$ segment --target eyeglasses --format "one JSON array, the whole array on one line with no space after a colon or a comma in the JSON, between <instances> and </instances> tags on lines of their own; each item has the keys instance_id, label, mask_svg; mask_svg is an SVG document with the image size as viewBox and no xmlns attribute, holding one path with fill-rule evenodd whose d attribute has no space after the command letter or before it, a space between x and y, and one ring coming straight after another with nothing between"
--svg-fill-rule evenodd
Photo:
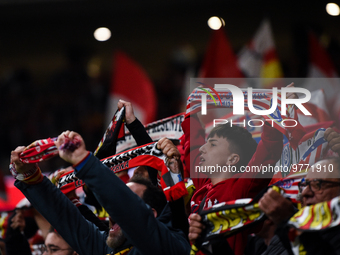
<instances>
[{"instance_id":1,"label":"eyeglasses","mask_svg":"<svg viewBox=\"0 0 340 255\"><path fill-rule=\"evenodd\" d=\"M57 246L51 245L52 246L47 246L43 244L39 246L39 249L42 255L45 251L48 254L54 254L58 252L58 251L69 250L74 250L70 248L66 249L62 249Z\"/></svg>"},{"instance_id":2,"label":"eyeglasses","mask_svg":"<svg viewBox=\"0 0 340 255\"><path fill-rule=\"evenodd\" d=\"M304 177L298 184L298 188L300 193L308 186L311 191L316 192L320 191L323 186L324 188L326 187L322 184L324 183L333 184L328 187L336 186L340 186L340 182L326 181L327 180L318 179L314 179L310 181L306 181Z\"/></svg>"}]
</instances>

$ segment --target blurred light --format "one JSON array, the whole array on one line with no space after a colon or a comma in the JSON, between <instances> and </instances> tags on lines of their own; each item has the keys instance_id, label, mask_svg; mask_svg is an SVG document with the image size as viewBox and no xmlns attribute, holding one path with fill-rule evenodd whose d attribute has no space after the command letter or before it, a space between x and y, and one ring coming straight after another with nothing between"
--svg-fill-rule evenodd
<instances>
[{"instance_id":1,"label":"blurred light","mask_svg":"<svg viewBox=\"0 0 340 255\"><path fill-rule=\"evenodd\" d=\"M210 17L208 21L208 25L211 29L216 30L220 29L223 24L224 27L225 23L223 19L216 16L212 16L214 17Z\"/></svg>"},{"instance_id":2,"label":"blurred light","mask_svg":"<svg viewBox=\"0 0 340 255\"><path fill-rule=\"evenodd\" d=\"M101 28L97 28L94 33L94 36L97 41L107 41L111 36L111 32L108 28L104 27L99 27Z\"/></svg>"},{"instance_id":3,"label":"blurred light","mask_svg":"<svg viewBox=\"0 0 340 255\"><path fill-rule=\"evenodd\" d=\"M225 22L223 18L220 18L221 22L222 22L222 26L225 26Z\"/></svg>"},{"instance_id":4,"label":"blurred light","mask_svg":"<svg viewBox=\"0 0 340 255\"><path fill-rule=\"evenodd\" d=\"M326 6L326 10L329 15L334 16L338 16L340 14L340 10L338 5L334 3L328 3Z\"/></svg>"}]
</instances>

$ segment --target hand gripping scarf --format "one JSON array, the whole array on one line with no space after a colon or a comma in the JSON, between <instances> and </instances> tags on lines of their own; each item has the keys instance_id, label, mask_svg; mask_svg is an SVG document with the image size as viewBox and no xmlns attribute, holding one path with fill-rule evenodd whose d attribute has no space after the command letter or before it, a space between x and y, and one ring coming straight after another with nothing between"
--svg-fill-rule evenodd
<instances>
[{"instance_id":1,"label":"hand gripping scarf","mask_svg":"<svg viewBox=\"0 0 340 255\"><path fill-rule=\"evenodd\" d=\"M166 156L161 151L157 149L157 143L156 142L141 146L140 146L104 159L100 161L105 164L115 173L134 167L141 166L149 166L161 172L160 185L169 201L176 200L183 196L188 194L183 181L177 182L173 180L169 170L165 164ZM30 146L26 147L30 150L25 150L19 158L25 163L33 163L42 161L58 155L58 150L54 143L58 138L50 138L33 142ZM79 141L66 139L65 143L62 145L62 149L66 149L73 150L79 146ZM122 124L122 119L118 118L114 118L114 122L119 121L120 124L116 123L114 130L119 130ZM78 186L77 180L72 178L67 179L69 180L73 179L75 183L70 185ZM102 144L105 144L105 140L110 138L104 134L104 136ZM115 115L124 116L123 112L117 113ZM110 145L115 147L115 143L113 144L111 139ZM97 149L101 150L102 146L99 145ZM73 176L75 174L69 173Z\"/></svg>"},{"instance_id":2,"label":"hand gripping scarf","mask_svg":"<svg viewBox=\"0 0 340 255\"><path fill-rule=\"evenodd\" d=\"M22 162L25 163L34 163L41 162L41 161L49 159L57 155L58 155L58 150L56 146L55 145L55 141L57 140L57 136L53 138L43 139L35 141L28 146L26 147L24 151L20 153L19 157Z\"/></svg>"},{"instance_id":3,"label":"hand gripping scarf","mask_svg":"<svg viewBox=\"0 0 340 255\"><path fill-rule=\"evenodd\" d=\"M112 119L110 123L96 149L94 153L95 156L100 159L116 154L116 146L118 141L121 140L125 140L125 138L124 125L122 125L125 120L125 107L123 107L119 110L117 110Z\"/></svg>"},{"instance_id":4,"label":"hand gripping scarf","mask_svg":"<svg viewBox=\"0 0 340 255\"><path fill-rule=\"evenodd\" d=\"M55 138L51 138L38 140L32 143L28 146L26 147L24 151L20 153L19 157L22 162L25 163L37 163L51 158L59 154L58 149L55 144L55 141L57 141L57 137L53 137ZM80 145L80 141L76 138L72 140L66 138L64 143L60 147L61 150L67 150L74 151Z\"/></svg>"},{"instance_id":5,"label":"hand gripping scarf","mask_svg":"<svg viewBox=\"0 0 340 255\"><path fill-rule=\"evenodd\" d=\"M278 93L277 98L277 108L272 114L266 115L265 121L285 135L289 140L293 148L296 148L300 140L305 133L305 131L301 124L297 120L297 114L294 107L288 106L287 113L287 117L282 115L281 114L281 93ZM224 107L229 108L233 108L233 98L232 93L228 90L220 89L206 88L203 90L200 88L195 88L188 98L187 101L186 117L201 111L202 101L202 94L206 95L207 100L207 108L212 108L217 107L222 108ZM272 106L272 100L273 94L271 89L252 89L252 98L248 99L248 95L246 89L242 89L244 96L244 109L249 110L248 104L250 100L252 100L253 107L259 110L269 110ZM297 124L295 127L286 127L292 124L291 118L295 120ZM286 121L288 122L284 125L282 124Z\"/></svg>"},{"instance_id":6,"label":"hand gripping scarf","mask_svg":"<svg viewBox=\"0 0 340 255\"><path fill-rule=\"evenodd\" d=\"M180 113L163 119L152 122L144 126L145 130L153 141L157 141L162 138L165 137L173 141L177 141L178 142L183 134L181 124L184 120L184 113ZM137 144L130 132L125 132L125 139L117 140L117 153L133 148L137 146ZM116 154L113 153L109 155Z\"/></svg>"},{"instance_id":7,"label":"hand gripping scarf","mask_svg":"<svg viewBox=\"0 0 340 255\"><path fill-rule=\"evenodd\" d=\"M47 160L59 154L58 149L55 144L57 137L52 138L44 139L35 141L25 148L25 150L19 155L19 159L24 163L28 164L37 163L42 161ZM59 182L58 188L65 194L80 187L84 185L84 183L76 177L73 170L64 174L60 177ZM80 140L76 139L71 140L67 138L64 143L60 147L60 149L74 151L80 144ZM54 180L60 169L49 175L49 179L55 184L55 180ZM10 171L15 168L13 162L10 165Z\"/></svg>"},{"instance_id":8,"label":"hand gripping scarf","mask_svg":"<svg viewBox=\"0 0 340 255\"><path fill-rule=\"evenodd\" d=\"M275 165L280 165L287 166L290 170L288 175L281 179L281 172L274 175L272 182L274 185L278 186L284 190L293 203L298 203L297 197L299 193L298 188L298 184L302 178L306 176L307 172L311 166L319 160L324 157L328 150L328 142L324 139L324 135L325 129L321 128L309 133L304 136L301 140L296 150L289 147L289 144L285 145L282 153L281 160Z\"/></svg>"},{"instance_id":9,"label":"hand gripping scarf","mask_svg":"<svg viewBox=\"0 0 340 255\"><path fill-rule=\"evenodd\" d=\"M191 255L195 255L200 250L201 250L208 254L211 254L208 247L211 243L218 242L226 238L236 234L262 221L266 218L265 214L258 208L258 201L270 187L268 187L253 199L249 198L235 200L221 203L214 205L211 209L205 210L200 209L199 214L202 218L202 222L206 227L200 238L192 245ZM271 186L274 190L283 194L282 190L275 186Z\"/></svg>"}]
</instances>

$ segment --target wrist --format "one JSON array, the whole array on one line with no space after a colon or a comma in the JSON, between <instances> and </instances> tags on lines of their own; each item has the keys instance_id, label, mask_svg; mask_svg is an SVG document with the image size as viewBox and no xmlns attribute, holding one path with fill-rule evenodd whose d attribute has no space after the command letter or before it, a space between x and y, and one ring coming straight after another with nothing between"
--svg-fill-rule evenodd
<instances>
[{"instance_id":1,"label":"wrist","mask_svg":"<svg viewBox=\"0 0 340 255\"><path fill-rule=\"evenodd\" d=\"M79 162L78 160L78 163L73 165L74 170L76 171L74 172L77 172L83 167L90 157L92 153L89 151L87 151L87 152Z\"/></svg>"},{"instance_id":2,"label":"wrist","mask_svg":"<svg viewBox=\"0 0 340 255\"><path fill-rule=\"evenodd\" d=\"M10 171L13 177L18 180L24 182L28 184L36 184L42 181L43 180L43 176L41 171L37 164L34 164L34 167L24 172L18 172L15 167L15 163L11 163L9 169L10 167Z\"/></svg>"},{"instance_id":3,"label":"wrist","mask_svg":"<svg viewBox=\"0 0 340 255\"><path fill-rule=\"evenodd\" d=\"M36 164L32 165L32 168L28 170L24 171L22 171L18 172L16 168L14 163L12 163L9 165L9 169L11 173L14 178L20 181L22 181L31 176L37 171L38 167L38 165Z\"/></svg>"},{"instance_id":4,"label":"wrist","mask_svg":"<svg viewBox=\"0 0 340 255\"><path fill-rule=\"evenodd\" d=\"M84 159L85 158L89 155L90 152L86 150L84 150L81 154L75 157L72 161L70 159L69 164L70 162L73 166L73 168L82 162Z\"/></svg>"}]
</instances>

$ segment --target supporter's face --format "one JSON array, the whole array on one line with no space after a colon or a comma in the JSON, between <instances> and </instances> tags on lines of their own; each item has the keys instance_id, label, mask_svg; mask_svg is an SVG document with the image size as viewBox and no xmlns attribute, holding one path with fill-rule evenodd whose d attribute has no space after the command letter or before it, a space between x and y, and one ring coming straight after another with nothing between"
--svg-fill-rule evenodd
<instances>
[{"instance_id":1,"label":"supporter's face","mask_svg":"<svg viewBox=\"0 0 340 255\"><path fill-rule=\"evenodd\" d=\"M126 238L123 233L119 225L112 220L110 216L109 219L109 224L110 230L106 242L109 247L114 249L120 246L125 242ZM145 190L146 190L146 186L136 183L130 182L126 184L132 191L140 197L142 197Z\"/></svg>"},{"instance_id":2,"label":"supporter's face","mask_svg":"<svg viewBox=\"0 0 340 255\"><path fill-rule=\"evenodd\" d=\"M308 185L304 189L301 194L302 198L302 206L311 205L322 202L328 201L340 195L340 186L335 183L340 183L339 172L336 166L332 160L322 160L313 165L308 172L306 177L306 181L311 181L311 189ZM331 163L334 169L332 172L328 171L328 168ZM328 181L335 182L334 184L326 182L322 183L323 180ZM320 186L316 185L318 184L317 180L321 180Z\"/></svg>"},{"instance_id":3,"label":"supporter's face","mask_svg":"<svg viewBox=\"0 0 340 255\"><path fill-rule=\"evenodd\" d=\"M180 172L179 169L178 162L175 158L171 158L173 159L170 159L168 165L171 171L171 172L175 173L179 173Z\"/></svg>"},{"instance_id":4,"label":"supporter's face","mask_svg":"<svg viewBox=\"0 0 340 255\"><path fill-rule=\"evenodd\" d=\"M126 239L120 227L117 223L114 223L110 216L109 218L109 225L110 229L109 234L107 238L106 242L109 247L114 249L119 247L120 246L124 243Z\"/></svg>"},{"instance_id":5,"label":"supporter's face","mask_svg":"<svg viewBox=\"0 0 340 255\"><path fill-rule=\"evenodd\" d=\"M228 164L228 158L230 157L231 153L229 149L229 143L225 138L214 136L209 138L208 140L200 149L201 154L200 159L200 166L216 166L217 163L219 166L223 166Z\"/></svg>"},{"instance_id":6,"label":"supporter's face","mask_svg":"<svg viewBox=\"0 0 340 255\"><path fill-rule=\"evenodd\" d=\"M45 245L47 249L47 253L46 251L42 254L45 255L50 254L71 255L78 254L72 250L72 249L64 239L55 233L53 232L47 234L45 241Z\"/></svg>"}]
</instances>

